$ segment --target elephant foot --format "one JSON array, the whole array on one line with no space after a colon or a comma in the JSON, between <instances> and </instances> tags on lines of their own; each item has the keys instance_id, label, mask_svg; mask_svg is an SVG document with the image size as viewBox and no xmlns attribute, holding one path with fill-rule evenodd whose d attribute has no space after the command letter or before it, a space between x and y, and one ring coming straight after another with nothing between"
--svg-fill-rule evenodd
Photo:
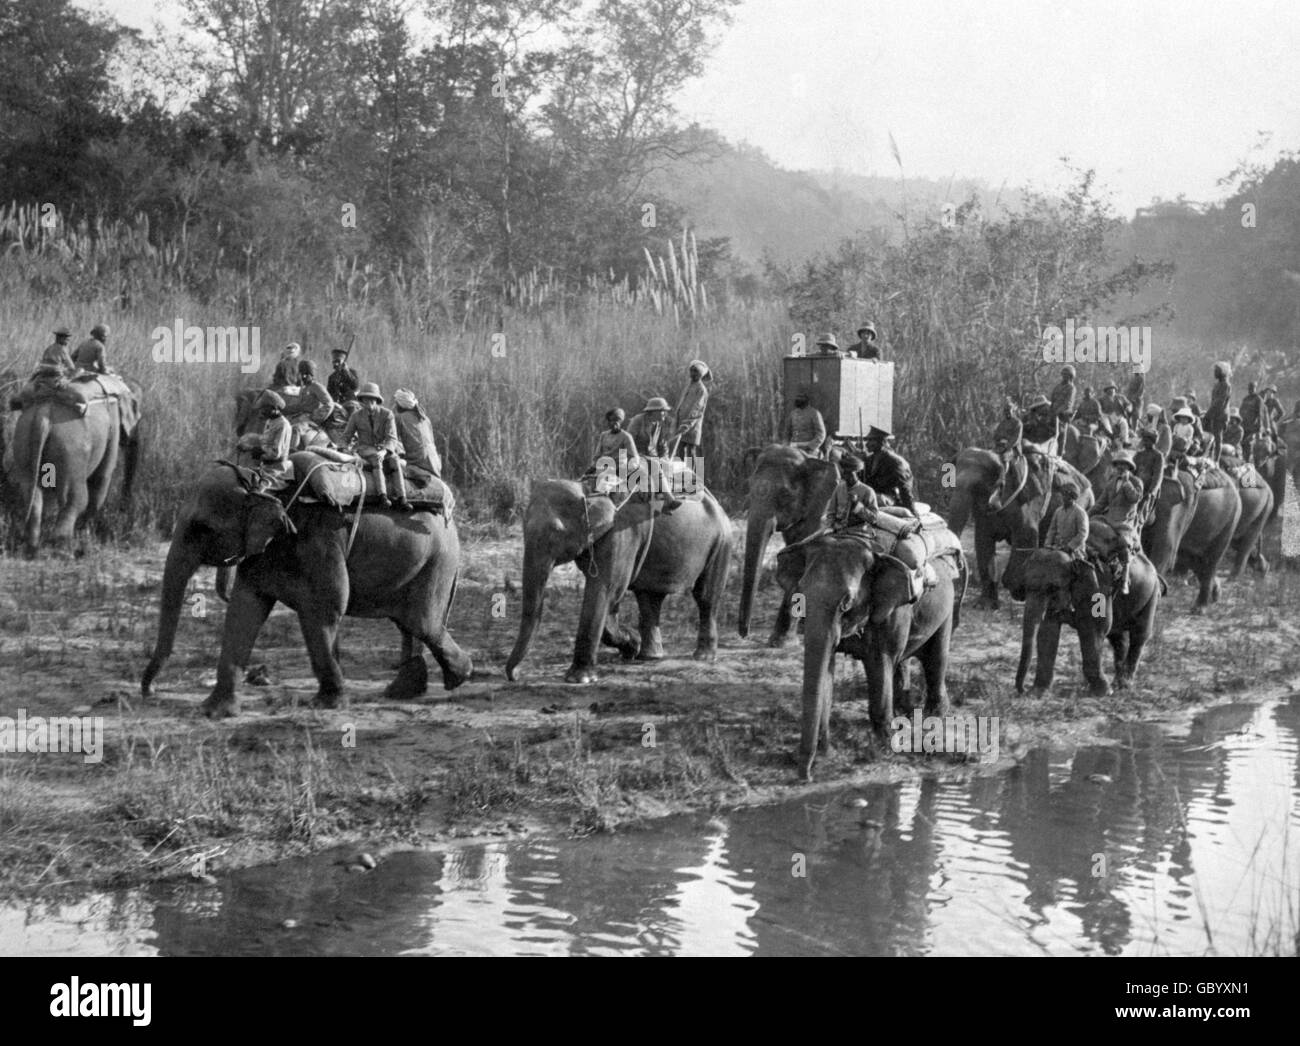
<instances>
[{"instance_id":1,"label":"elephant foot","mask_svg":"<svg viewBox=\"0 0 1300 1046\"><path fill-rule=\"evenodd\" d=\"M385 688L385 699L396 701L409 701L426 692L428 687L428 670L423 656L416 655L401 663L396 678Z\"/></svg>"},{"instance_id":2,"label":"elephant foot","mask_svg":"<svg viewBox=\"0 0 1300 1046\"><path fill-rule=\"evenodd\" d=\"M583 685L598 682L598 674L593 666L585 666L573 665L564 676L565 683Z\"/></svg>"},{"instance_id":3,"label":"elephant foot","mask_svg":"<svg viewBox=\"0 0 1300 1046\"><path fill-rule=\"evenodd\" d=\"M768 647L774 649L779 649L785 647L788 643L790 639L790 632L772 633L767 642Z\"/></svg>"},{"instance_id":4,"label":"elephant foot","mask_svg":"<svg viewBox=\"0 0 1300 1046\"><path fill-rule=\"evenodd\" d=\"M656 661L663 660L665 655L661 644L652 644L643 646L633 654L633 659L640 661Z\"/></svg>"},{"instance_id":5,"label":"elephant foot","mask_svg":"<svg viewBox=\"0 0 1300 1046\"><path fill-rule=\"evenodd\" d=\"M472 661L467 655L462 655L462 659L455 664L449 664L443 671L443 685L445 690L450 691L473 679L474 671Z\"/></svg>"},{"instance_id":6,"label":"elephant foot","mask_svg":"<svg viewBox=\"0 0 1300 1046\"><path fill-rule=\"evenodd\" d=\"M1090 694L1095 697L1104 697L1109 695L1111 691L1109 684L1104 680L1089 682L1089 688Z\"/></svg>"},{"instance_id":7,"label":"elephant foot","mask_svg":"<svg viewBox=\"0 0 1300 1046\"><path fill-rule=\"evenodd\" d=\"M1117 675L1114 682L1114 691L1126 691L1130 688L1131 682L1129 677Z\"/></svg>"},{"instance_id":8,"label":"elephant foot","mask_svg":"<svg viewBox=\"0 0 1300 1046\"><path fill-rule=\"evenodd\" d=\"M1203 614L1205 609L1204 605L1198 602L1190 609L1190 614L1193 616L1199 616Z\"/></svg>"},{"instance_id":9,"label":"elephant foot","mask_svg":"<svg viewBox=\"0 0 1300 1046\"><path fill-rule=\"evenodd\" d=\"M716 661L717 657L717 651L716 646L699 645L692 654L692 658L697 661Z\"/></svg>"},{"instance_id":10,"label":"elephant foot","mask_svg":"<svg viewBox=\"0 0 1300 1046\"><path fill-rule=\"evenodd\" d=\"M327 709L346 708L348 704L345 694L341 691L326 691L322 689L317 692L312 701L312 706L319 709Z\"/></svg>"},{"instance_id":11,"label":"elephant foot","mask_svg":"<svg viewBox=\"0 0 1300 1046\"><path fill-rule=\"evenodd\" d=\"M505 674L507 681L514 682L521 681L524 677L524 673L522 673L518 666L508 663L505 667Z\"/></svg>"},{"instance_id":12,"label":"elephant foot","mask_svg":"<svg viewBox=\"0 0 1300 1046\"><path fill-rule=\"evenodd\" d=\"M1000 609L1000 601L995 597L991 597L982 595L975 600L974 606L977 610L988 610L995 611Z\"/></svg>"},{"instance_id":13,"label":"elephant foot","mask_svg":"<svg viewBox=\"0 0 1300 1046\"><path fill-rule=\"evenodd\" d=\"M209 719L218 719L231 718L237 716L239 711L239 702L235 696L219 697L213 693L200 706L201 713Z\"/></svg>"},{"instance_id":14,"label":"elephant foot","mask_svg":"<svg viewBox=\"0 0 1300 1046\"><path fill-rule=\"evenodd\" d=\"M798 776L800 781L807 782L813 782L813 766L815 762L815 754L805 754L801 751L798 757Z\"/></svg>"}]
</instances>

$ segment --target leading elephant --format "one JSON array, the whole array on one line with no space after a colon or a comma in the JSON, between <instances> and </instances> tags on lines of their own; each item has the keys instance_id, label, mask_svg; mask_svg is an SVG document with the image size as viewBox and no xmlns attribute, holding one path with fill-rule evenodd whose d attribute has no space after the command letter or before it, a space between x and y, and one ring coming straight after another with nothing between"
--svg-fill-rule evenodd
<instances>
[{"instance_id":1,"label":"leading elephant","mask_svg":"<svg viewBox=\"0 0 1300 1046\"><path fill-rule=\"evenodd\" d=\"M1037 549L1027 552L1013 552L1004 577L1013 598L1025 600L1020 657L1015 684L1020 693L1036 649L1037 665L1033 686L1036 691L1047 691L1053 681L1062 623L1074 627L1079 639L1084 676L1094 694L1103 696L1110 690L1101 668L1102 639L1108 639L1114 652L1116 688L1127 688L1136 673L1144 648L1153 633L1162 591L1161 581L1152 563L1140 553L1131 557L1128 594L1116 591L1108 573L1089 564L1073 562L1065 553L1054 549ZM1069 596L1069 612L1052 609L1057 596ZM1090 536L1090 548L1100 552L1094 531Z\"/></svg>"},{"instance_id":2,"label":"leading elephant","mask_svg":"<svg viewBox=\"0 0 1300 1046\"><path fill-rule=\"evenodd\" d=\"M824 516L839 480L838 466L785 444L771 444L760 451L750 478L743 575L738 622L739 636L749 635L762 559L774 530L781 532L787 547L807 538L822 527ZM793 624L789 593L783 597L768 643L771 647L779 647L788 640Z\"/></svg>"},{"instance_id":3,"label":"leading elephant","mask_svg":"<svg viewBox=\"0 0 1300 1046\"><path fill-rule=\"evenodd\" d=\"M52 538L57 544L70 544L79 521L97 516L105 505L119 456L123 459L123 501L129 501L140 454L139 408L140 392L135 385L119 396L87 394L84 410L60 399L45 398L24 405L14 427L10 475L18 490L20 511L23 515L24 544L26 555L33 556L39 548L45 508L58 508ZM129 388L119 380L114 387Z\"/></svg>"},{"instance_id":4,"label":"leading elephant","mask_svg":"<svg viewBox=\"0 0 1300 1046\"><path fill-rule=\"evenodd\" d=\"M1265 527L1274 514L1275 501L1273 491L1263 476L1252 468L1231 471L1241 502L1241 513L1230 544L1233 555L1228 580L1237 580L1248 562L1262 573L1267 573L1269 565L1262 552L1262 538Z\"/></svg>"},{"instance_id":5,"label":"leading elephant","mask_svg":"<svg viewBox=\"0 0 1300 1046\"><path fill-rule=\"evenodd\" d=\"M968 521L974 519L976 571L981 595L977 605L998 608L998 583L994 575L996 548L1000 541L1012 547L1036 547L1045 534L1052 513L1060 503L1060 484L1071 481L1078 492L1078 503L1086 512L1094 502L1091 489L1085 478L1072 465L1037 454L1016 454L1008 464L993 451L970 447L959 453L955 465L954 488L947 519L948 527L959 539Z\"/></svg>"},{"instance_id":6,"label":"leading elephant","mask_svg":"<svg viewBox=\"0 0 1300 1046\"><path fill-rule=\"evenodd\" d=\"M1168 581L1174 572L1191 569L1199 581L1199 590L1191 613L1199 614L1212 602L1218 600L1219 588L1216 572L1231 543L1242 514L1241 498L1235 482L1218 468L1212 468L1202 477L1204 485L1200 486L1191 474L1181 470L1174 476L1165 474L1151 517L1144 527L1141 542L1143 549L1162 578Z\"/></svg>"},{"instance_id":7,"label":"leading elephant","mask_svg":"<svg viewBox=\"0 0 1300 1046\"><path fill-rule=\"evenodd\" d=\"M778 580L785 592L803 596L805 623L801 741L798 756L799 776L809 781L817 754L830 752L829 724L832 701L834 654L840 650L860 659L866 674L871 722L878 734L884 734L894 718L894 683L896 671L908 657L920 658L926 680L926 714L945 715L948 709L946 674L952 630L957 626L968 574L958 538L941 528L931 533L936 551L928 554L917 535L889 545L895 551L887 555L852 531L824 536L778 557ZM930 576L922 583L913 572L919 562Z\"/></svg>"},{"instance_id":8,"label":"leading elephant","mask_svg":"<svg viewBox=\"0 0 1300 1046\"><path fill-rule=\"evenodd\" d=\"M587 499L579 482L551 479L534 485L525 514L522 612L518 637L505 665L507 678L515 681L541 619L547 583L555 566L576 561L587 575L573 663L566 676L568 682L594 682L597 638L620 649L625 657L656 661L664 656L660 624L662 602L668 595L692 592L700 615L695 658L714 659L718 642L717 619L730 571L731 524L722 508L707 489L697 498L687 497L669 511L661 511L663 502L652 495L637 492L617 512L609 498ZM618 624L618 603L629 588L637 596L640 637Z\"/></svg>"},{"instance_id":9,"label":"leading elephant","mask_svg":"<svg viewBox=\"0 0 1300 1046\"><path fill-rule=\"evenodd\" d=\"M337 631L343 615L392 619L411 649L416 641L426 644L442 669L445 689L452 690L472 675L472 662L446 629L459 567L460 546L454 521L428 512L405 513L375 508L364 508L353 536L353 519L326 505L298 503L289 513L275 497L256 491L249 472L221 464L203 477L178 518L166 563L157 643L141 681L142 694L150 695L156 675L171 652L188 581L200 565L237 566L226 613L216 684L201 709L212 718L238 714L236 684L261 628L277 600L296 611L319 689L315 700L322 707L336 707L343 698L343 679L337 656Z\"/></svg>"}]
</instances>

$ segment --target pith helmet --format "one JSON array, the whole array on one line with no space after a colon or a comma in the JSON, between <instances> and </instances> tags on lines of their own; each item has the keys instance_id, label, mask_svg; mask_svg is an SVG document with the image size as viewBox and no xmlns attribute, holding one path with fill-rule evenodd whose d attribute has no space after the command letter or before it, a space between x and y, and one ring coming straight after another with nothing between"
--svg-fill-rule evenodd
<instances>
[{"instance_id":1,"label":"pith helmet","mask_svg":"<svg viewBox=\"0 0 1300 1046\"><path fill-rule=\"evenodd\" d=\"M1117 390L1118 388L1117 384L1112 381L1102 386L1103 391Z\"/></svg>"},{"instance_id":2,"label":"pith helmet","mask_svg":"<svg viewBox=\"0 0 1300 1046\"><path fill-rule=\"evenodd\" d=\"M1173 417L1176 419L1184 418L1190 421L1195 421L1195 416L1191 410L1185 406L1174 412Z\"/></svg>"},{"instance_id":3,"label":"pith helmet","mask_svg":"<svg viewBox=\"0 0 1300 1046\"><path fill-rule=\"evenodd\" d=\"M57 337L71 337L71 330L65 325L60 325L54 329L53 334Z\"/></svg>"},{"instance_id":4,"label":"pith helmet","mask_svg":"<svg viewBox=\"0 0 1300 1046\"><path fill-rule=\"evenodd\" d=\"M1234 444L1225 443L1220 447L1221 455L1225 455L1231 457L1237 457L1237 450Z\"/></svg>"},{"instance_id":5,"label":"pith helmet","mask_svg":"<svg viewBox=\"0 0 1300 1046\"><path fill-rule=\"evenodd\" d=\"M268 389L263 392L256 402L257 409L261 409L267 407L272 407L278 410L282 410L286 407L286 402L280 395L273 391Z\"/></svg>"},{"instance_id":6,"label":"pith helmet","mask_svg":"<svg viewBox=\"0 0 1300 1046\"><path fill-rule=\"evenodd\" d=\"M381 393L377 384L373 382L367 382L362 385L355 397L359 400L364 400L368 398L377 400L381 404L385 401Z\"/></svg>"},{"instance_id":7,"label":"pith helmet","mask_svg":"<svg viewBox=\"0 0 1300 1046\"><path fill-rule=\"evenodd\" d=\"M688 364L688 370L692 368L697 368L701 371L701 378L709 376L711 372L709 367L703 360L695 359Z\"/></svg>"},{"instance_id":8,"label":"pith helmet","mask_svg":"<svg viewBox=\"0 0 1300 1046\"><path fill-rule=\"evenodd\" d=\"M1150 403L1146 409L1146 414L1150 417L1157 417L1162 413L1162 409L1157 403Z\"/></svg>"},{"instance_id":9,"label":"pith helmet","mask_svg":"<svg viewBox=\"0 0 1300 1046\"><path fill-rule=\"evenodd\" d=\"M671 409L668 403L664 398L655 396L646 401L644 410L648 412L653 411L668 411Z\"/></svg>"},{"instance_id":10,"label":"pith helmet","mask_svg":"<svg viewBox=\"0 0 1300 1046\"><path fill-rule=\"evenodd\" d=\"M876 337L878 333L874 324L868 321L858 328L856 333L860 335L869 334L873 337Z\"/></svg>"},{"instance_id":11,"label":"pith helmet","mask_svg":"<svg viewBox=\"0 0 1300 1046\"><path fill-rule=\"evenodd\" d=\"M1112 464L1118 466L1124 466L1134 470L1136 467L1132 452L1127 450L1120 450L1113 453L1112 458Z\"/></svg>"},{"instance_id":12,"label":"pith helmet","mask_svg":"<svg viewBox=\"0 0 1300 1046\"><path fill-rule=\"evenodd\" d=\"M838 350L839 348L837 340L833 332L827 332L819 337L816 343L818 346L827 345Z\"/></svg>"}]
</instances>

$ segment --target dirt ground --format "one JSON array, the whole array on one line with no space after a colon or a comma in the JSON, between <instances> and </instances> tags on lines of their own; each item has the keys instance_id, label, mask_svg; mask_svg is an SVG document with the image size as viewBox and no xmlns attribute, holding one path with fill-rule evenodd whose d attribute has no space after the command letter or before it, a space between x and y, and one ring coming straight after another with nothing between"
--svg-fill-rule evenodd
<instances>
[{"instance_id":1,"label":"dirt ground","mask_svg":"<svg viewBox=\"0 0 1300 1046\"><path fill-rule=\"evenodd\" d=\"M141 700L138 680L154 638L165 546L101 549L84 559L0 560L0 716L102 715L106 736L103 761L89 766L76 754L0 754L0 886L21 892L214 872L335 845L444 845L452 838L556 830L582 832L624 828L667 813L775 800L806 790L926 773L990 773L1011 766L1031 744L1092 739L1109 722L1181 715L1217 700L1284 689L1300 674L1299 575L1286 570L1225 585L1224 599L1202 618L1188 615L1194 590L1177 584L1162 606L1160 628L1133 690L1093 699L1082 685L1077 640L1065 633L1055 690L1039 699L1013 693L1021 614L1007 599L999 612L974 610L971 592L956 636L949 680L955 711L1000 717L1000 759L894 754L869 736L860 666L839 657L832 731L837 751L818 763L818 785L796 783L801 644L769 650L764 643L778 600L769 574L760 588L756 628L748 640L735 633L740 568L733 569L716 663L694 662L695 608L688 595L670 598L664 613L665 661L623 663L614 650L602 651L600 683L577 688L564 683L581 596L581 575L571 566L556 571L523 682L507 683L502 667L517 630L522 542L520 531L462 527L463 563L452 632L475 659L475 679L448 695L433 664L428 694L404 705L382 697L399 657L398 633L389 623L346 619L341 641L351 706L324 712L307 707L316 688L293 614L279 606L264 629L252 662L268 666L269 686L243 685L240 717L213 725L196 711L213 683L224 608L213 591L214 571L200 571L173 657L159 678L157 698Z\"/></svg>"}]
</instances>

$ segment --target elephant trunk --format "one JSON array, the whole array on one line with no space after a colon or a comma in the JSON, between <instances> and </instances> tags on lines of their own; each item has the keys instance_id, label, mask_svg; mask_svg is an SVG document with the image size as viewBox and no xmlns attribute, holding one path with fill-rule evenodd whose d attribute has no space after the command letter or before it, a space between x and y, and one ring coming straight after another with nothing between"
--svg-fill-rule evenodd
<instances>
[{"instance_id":1,"label":"elephant trunk","mask_svg":"<svg viewBox=\"0 0 1300 1046\"><path fill-rule=\"evenodd\" d=\"M973 495L968 487L959 485L956 489L949 508L948 525L949 530L960 539L962 532L972 515L974 503Z\"/></svg>"},{"instance_id":2,"label":"elephant trunk","mask_svg":"<svg viewBox=\"0 0 1300 1046\"><path fill-rule=\"evenodd\" d=\"M1038 636L1038 632L1046 609L1046 602L1042 594L1032 591L1026 598L1023 619L1022 644L1015 682L1016 692L1023 692L1024 684L1032 659Z\"/></svg>"},{"instance_id":3,"label":"elephant trunk","mask_svg":"<svg viewBox=\"0 0 1300 1046\"><path fill-rule=\"evenodd\" d=\"M141 692L146 698L153 693L152 684L163 664L171 654L187 587L191 578L202 563L198 552L188 547L184 536L180 535L172 541L165 565L157 640L153 654L144 671L141 682Z\"/></svg>"},{"instance_id":4,"label":"elephant trunk","mask_svg":"<svg viewBox=\"0 0 1300 1046\"><path fill-rule=\"evenodd\" d=\"M535 547L534 542L526 540L523 571L523 603L518 635L505 667L506 678L512 681L516 680L516 669L526 656L541 618L545 592L555 561L551 556Z\"/></svg>"},{"instance_id":5,"label":"elephant trunk","mask_svg":"<svg viewBox=\"0 0 1300 1046\"><path fill-rule=\"evenodd\" d=\"M810 606L806 624L804 664L801 741L798 761L801 778L811 780L812 768L819 745L829 746L829 738L821 735L822 726L828 727L833 683L833 658L840 639L841 627L840 615L834 607Z\"/></svg>"},{"instance_id":6,"label":"elephant trunk","mask_svg":"<svg viewBox=\"0 0 1300 1046\"><path fill-rule=\"evenodd\" d=\"M753 509L747 524L743 579L737 631L742 638L748 636L755 599L758 574L763 555L775 527L774 516Z\"/></svg>"},{"instance_id":7,"label":"elephant trunk","mask_svg":"<svg viewBox=\"0 0 1300 1046\"><path fill-rule=\"evenodd\" d=\"M218 567L216 577L216 592L219 598L224 602L229 603L233 572L233 568L227 565Z\"/></svg>"}]
</instances>

